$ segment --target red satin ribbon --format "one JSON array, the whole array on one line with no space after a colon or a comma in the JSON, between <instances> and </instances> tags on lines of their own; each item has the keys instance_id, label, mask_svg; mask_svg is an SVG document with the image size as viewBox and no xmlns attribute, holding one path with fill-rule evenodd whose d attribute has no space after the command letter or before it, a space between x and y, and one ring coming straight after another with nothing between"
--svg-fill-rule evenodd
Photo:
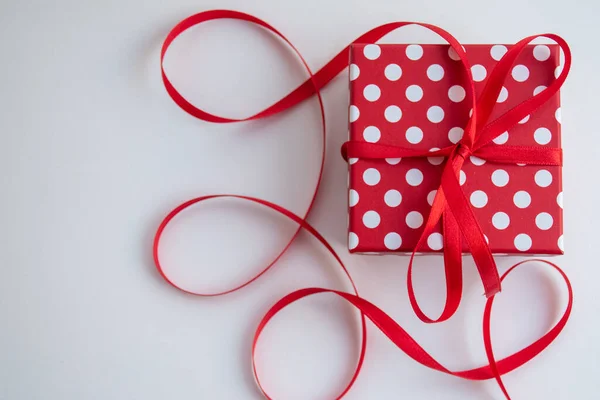
<instances>
[{"instance_id":1,"label":"red satin ribbon","mask_svg":"<svg viewBox=\"0 0 600 400\"><path fill-rule=\"evenodd\" d=\"M448 160L442 178L442 183L425 228L426 233L442 218L445 231L445 257L448 297L444 311L438 320L431 320L420 311L409 282L409 294L416 313L423 321L434 322L449 318L457 308L462 291L460 252L461 237L458 233L462 232L477 263L488 297L483 319L484 342L489 365L471 370L451 372L436 361L386 313L358 295L356 286L345 266L332 247L306 220L313 206L322 177L325 152L325 118L323 102L319 91L347 66L349 46L345 48L314 75L297 49L277 30L265 22L248 14L226 10L211 10L188 17L175 26L166 38L161 51L161 69L164 85L171 98L186 112L205 121L221 123L245 121L268 117L283 111L316 94L321 110L323 147L318 179L309 205L303 216L299 216L282 207L264 200L240 195L209 195L187 201L170 212L160 225L154 239L153 254L156 267L165 280L178 289L190 294L202 296L216 296L239 290L254 281L272 267L289 247L300 230L305 229L333 255L352 285L354 294L320 288L307 288L290 293L273 305L260 322L255 334L252 350L253 369L259 387L265 398L271 398L260 383L254 356L257 341L263 329L273 316L292 303L313 294L333 293L346 300L360 311L362 328L361 350L354 374L337 399L341 398L350 390L362 367L366 348L366 318L368 318L405 353L416 361L430 368L465 379L480 380L495 378L507 399L510 399L500 376L523 365L542 351L559 335L569 318L572 306L572 289L567 277L559 267L547 261L537 260L554 268L561 274L567 286L569 298L564 314L553 328L531 345L500 361L495 360L491 344L490 323L494 295L500 288L500 284L510 272L528 260L513 266L500 278L483 236L458 183L457 176L465 156L472 154L496 162L520 162L559 166L561 159L560 148L541 153L537 148L504 147L508 152L499 152L487 144L549 99L563 83L570 66L570 53L567 45L559 36L549 34L544 36L555 40L562 47L566 57L565 67L557 80L544 91L519 105L491 123L485 125L501 88L503 80L518 54L534 37L526 38L515 45L502 59L492 73L484 92L476 104L473 100L473 113L463 139L458 145L426 154L447 156ZM240 120L225 118L208 113L192 105L176 90L167 77L163 67L163 59L169 46L175 38L190 27L215 19L233 19L251 22L276 34L295 51L311 77L272 106L250 117ZM174 217L189 207L206 200L225 197L248 201L265 206L287 217L299 225L298 231L274 260L250 280L224 292L207 294L192 292L182 288L168 277L160 262L159 255L160 240L165 228ZM422 153L396 147L347 143L343 150L346 155L351 154L366 158L378 158L389 154L405 157L423 157ZM460 57L469 79L468 96L475 100L474 86L467 57L459 42L447 32L433 25L416 23L435 32L448 41ZM374 43L392 30L415 23L407 22L394 22L377 27L360 36L355 42Z\"/></svg>"}]
</instances>

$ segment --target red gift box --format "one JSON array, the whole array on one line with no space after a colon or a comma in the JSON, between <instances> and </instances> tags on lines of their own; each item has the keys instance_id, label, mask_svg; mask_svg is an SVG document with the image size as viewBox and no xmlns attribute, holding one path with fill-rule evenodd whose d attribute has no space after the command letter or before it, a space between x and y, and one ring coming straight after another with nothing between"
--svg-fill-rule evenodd
<instances>
[{"instance_id":1,"label":"red gift box","mask_svg":"<svg viewBox=\"0 0 600 400\"><path fill-rule=\"evenodd\" d=\"M349 132L351 140L425 150L440 149L458 142L469 119L471 107L465 94L467 78L456 53L447 45L395 45L356 44L351 47ZM493 253L563 254L563 247L561 166L498 164L471 156L462 167L460 182ZM421 234L441 178L444 161L443 157L425 157L381 160L349 158L349 250L354 253L412 252ZM519 56L498 98L491 120L546 88L560 72L559 49L558 45L529 45ZM535 146L560 148L560 98L558 93L537 110L494 140L494 146ZM509 46L499 45L464 45L470 62L477 95L482 92L488 76ZM427 252L442 251L441 225L427 239L427 245L421 250Z\"/></svg>"}]
</instances>

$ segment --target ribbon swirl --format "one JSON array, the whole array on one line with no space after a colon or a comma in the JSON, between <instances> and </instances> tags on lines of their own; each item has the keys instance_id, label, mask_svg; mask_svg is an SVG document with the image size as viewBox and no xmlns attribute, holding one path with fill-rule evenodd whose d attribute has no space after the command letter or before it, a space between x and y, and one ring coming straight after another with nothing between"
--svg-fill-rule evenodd
<instances>
[{"instance_id":1,"label":"ribbon swirl","mask_svg":"<svg viewBox=\"0 0 600 400\"><path fill-rule=\"evenodd\" d=\"M173 209L161 223L156 233L153 246L153 255L156 267L163 278L174 287L187 293L202 296L217 296L233 292L250 284L271 268L290 246L302 228L318 240L335 259L352 285L353 293L320 288L301 289L286 295L269 309L256 329L252 349L253 370L258 386L265 398L271 399L260 382L254 357L257 342L266 324L279 312L289 305L308 296L323 293L335 294L354 306L361 314L361 349L353 376L336 399L340 399L351 389L362 367L366 349L366 317L370 320L400 349L417 362L430 368L465 379L480 380L495 378L506 398L511 399L502 381L501 376L527 363L555 340L566 324L572 309L572 289L567 277L559 267L545 260L527 260L513 266L500 278L493 259L477 222L456 178L465 158L472 154L494 162L560 165L562 158L561 150L505 146L503 152L486 144L547 101L562 85L570 67L570 51L565 41L553 34L541 35L558 42L565 54L565 68L555 82L539 94L525 101L492 122L486 125L504 80L520 51L537 36L528 37L517 43L501 60L492 73L481 97L476 103L474 85L466 54L457 40L443 29L428 24L407 22L392 22L372 29L354 41L362 43L374 43L391 31L407 25L417 24L433 31L449 42L459 56L468 77L468 94L473 104L473 112L462 139L457 145L426 153L409 149L355 142L347 142L342 150L345 157L378 158L438 156L447 157L440 188L437 193L423 234L443 218L445 249L444 258L447 280L447 298L445 307L440 318L432 321L420 311L414 295L411 276L413 253L409 267L409 295L412 306L419 318L426 322L440 322L453 315L460 302L462 287L461 243L464 237L477 264L488 297L483 318L483 335L489 365L469 370L456 372L446 369L430 355L386 313L360 296L353 280L341 259L324 237L306 221L313 207L320 184L324 166L326 129L324 107L320 90L347 66L350 46L346 47L322 68L313 74L306 61L290 41L271 25L249 14L227 10L212 10L193 15L179 22L166 37L161 52L161 70L163 82L169 95L184 111L204 121L219 123L239 122L265 118L284 111L316 94L320 107L322 126L322 150L320 170L310 203L303 216L299 216L280 206L262 199L232 194L207 195L190 200ZM164 70L163 61L169 46L181 33L195 25L217 19L234 19L249 22L271 31L289 45L300 59L309 75L309 79L271 106L247 118L239 120L214 115L198 108L186 100L170 82ZM159 254L160 241L166 227L174 217L188 208L203 201L220 198L234 198L252 202L269 208L297 223L299 228L275 259L250 280L231 289L217 293L197 293L182 288L168 276L161 264ZM556 269L564 279L568 292L568 302L565 312L553 328L531 345L500 361L495 360L491 343L490 324L493 301L505 277L521 264L532 261L539 261ZM414 252L422 245L422 235Z\"/></svg>"}]
</instances>

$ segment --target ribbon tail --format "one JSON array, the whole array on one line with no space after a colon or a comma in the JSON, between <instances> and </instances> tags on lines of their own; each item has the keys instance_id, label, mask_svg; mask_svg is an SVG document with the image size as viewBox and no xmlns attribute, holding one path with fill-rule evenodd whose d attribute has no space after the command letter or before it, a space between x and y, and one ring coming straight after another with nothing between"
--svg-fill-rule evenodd
<instances>
[{"instance_id":1,"label":"ribbon tail","mask_svg":"<svg viewBox=\"0 0 600 400\"><path fill-rule=\"evenodd\" d=\"M457 310L462 298L463 283L462 268L462 239L460 234L460 230L457 223L448 206L447 205L443 215L444 259L447 295L446 306L442 315L448 313L449 319Z\"/></svg>"},{"instance_id":2,"label":"ribbon tail","mask_svg":"<svg viewBox=\"0 0 600 400\"><path fill-rule=\"evenodd\" d=\"M443 172L441 185L446 195L446 199L449 207L471 252L481 278L485 290L485 294L488 298L501 291L501 284L500 279L494 259L480 227L468 201L465 196L459 184L455 170L459 171L463 163L458 160L464 160L460 157L453 162L448 162Z\"/></svg>"},{"instance_id":3,"label":"ribbon tail","mask_svg":"<svg viewBox=\"0 0 600 400\"><path fill-rule=\"evenodd\" d=\"M437 323L445 321L452 317L455 313L459 305L462 298L462 290L463 286L462 275L461 239L459 229L447 206L443 191L440 187L436 195L424 229L412 254L409 264L407 274L407 289L410 302L414 312L420 320L426 323ZM422 311L417 302L412 281L412 270L415 253L420 250L426 239L433 231L441 218L443 218L444 240L444 265L446 284L446 300L444 308L440 316L435 319L430 318ZM447 231L454 232L454 234L447 233Z\"/></svg>"}]
</instances>

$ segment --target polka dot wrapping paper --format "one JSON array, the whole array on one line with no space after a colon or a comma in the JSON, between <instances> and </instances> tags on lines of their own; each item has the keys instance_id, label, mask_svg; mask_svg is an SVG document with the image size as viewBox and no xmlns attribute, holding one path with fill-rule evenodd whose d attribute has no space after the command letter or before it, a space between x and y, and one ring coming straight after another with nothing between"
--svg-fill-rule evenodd
<instances>
[{"instance_id":1,"label":"polka dot wrapping paper","mask_svg":"<svg viewBox=\"0 0 600 400\"><path fill-rule=\"evenodd\" d=\"M469 118L471 107L466 96L466 75L455 52L447 45L356 44L351 46L349 76L350 84L349 133L351 141L362 141L425 150L437 150L459 142ZM494 254L563 254L563 244L561 167L494 163L472 156L464 163L459 180ZM428 157L380 160L349 159L349 250L356 253L412 252L422 231L441 178L444 157ZM546 88L560 72L559 49L558 45L529 45L520 55L501 91L490 121ZM506 132L494 139L493 146L536 146L561 147L560 98L558 92L552 99ZM488 76L510 46L498 45L465 45L478 95L483 90ZM441 225L427 239L423 252L440 252L443 246Z\"/></svg>"}]
</instances>

